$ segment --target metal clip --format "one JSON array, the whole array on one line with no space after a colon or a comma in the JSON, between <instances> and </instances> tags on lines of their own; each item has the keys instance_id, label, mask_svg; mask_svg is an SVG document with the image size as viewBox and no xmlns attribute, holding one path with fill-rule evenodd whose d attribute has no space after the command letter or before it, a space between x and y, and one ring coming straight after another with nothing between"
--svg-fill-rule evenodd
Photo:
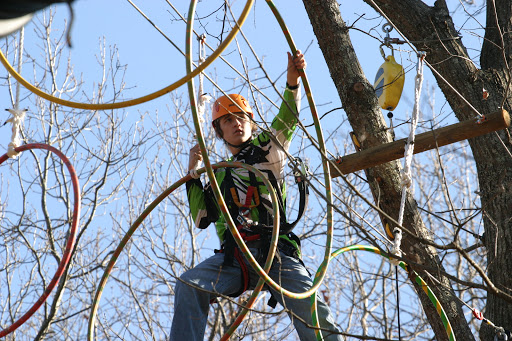
<instances>
[{"instance_id":1,"label":"metal clip","mask_svg":"<svg viewBox=\"0 0 512 341\"><path fill-rule=\"evenodd\" d=\"M484 115L481 116L476 118L476 122L477 124L481 124L487 121L487 117Z\"/></svg>"},{"instance_id":2,"label":"metal clip","mask_svg":"<svg viewBox=\"0 0 512 341\"><path fill-rule=\"evenodd\" d=\"M304 182L307 177L307 173L309 169L305 163L303 162L301 158L297 157L289 163L289 164L292 169L295 179L296 183Z\"/></svg>"},{"instance_id":3,"label":"metal clip","mask_svg":"<svg viewBox=\"0 0 512 341\"><path fill-rule=\"evenodd\" d=\"M249 216L250 212L250 211L248 208L242 207L239 210L239 215L237 216L237 220L240 225L245 228L246 228L257 225L257 222L254 222L253 220L246 218Z\"/></svg>"},{"instance_id":4,"label":"metal clip","mask_svg":"<svg viewBox=\"0 0 512 341\"><path fill-rule=\"evenodd\" d=\"M389 48L390 49L393 56L394 58L394 50L391 45L392 38L391 40L389 33L393 30L393 26L389 23L387 23L382 26L383 33L384 32L386 33L386 37L384 38L384 42L379 46L380 52L383 58L386 59L386 57L382 47L385 46Z\"/></svg>"},{"instance_id":5,"label":"metal clip","mask_svg":"<svg viewBox=\"0 0 512 341\"><path fill-rule=\"evenodd\" d=\"M494 336L494 341L498 341L503 340L507 341L508 339L507 333L505 331L503 327L498 327L496 331L495 338Z\"/></svg>"},{"instance_id":6,"label":"metal clip","mask_svg":"<svg viewBox=\"0 0 512 341\"><path fill-rule=\"evenodd\" d=\"M495 334L494 341L507 340L508 340L508 338L507 334L503 333L498 334L500 335L496 334L496 336ZM504 338L498 338L498 336L502 337Z\"/></svg>"}]
</instances>

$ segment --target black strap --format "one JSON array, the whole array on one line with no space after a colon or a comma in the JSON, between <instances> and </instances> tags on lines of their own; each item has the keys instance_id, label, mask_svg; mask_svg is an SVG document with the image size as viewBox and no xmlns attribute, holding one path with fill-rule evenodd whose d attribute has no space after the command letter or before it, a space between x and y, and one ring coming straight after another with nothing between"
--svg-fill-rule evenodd
<instances>
[{"instance_id":1,"label":"black strap","mask_svg":"<svg viewBox=\"0 0 512 341\"><path fill-rule=\"evenodd\" d=\"M297 217L292 223L288 222L284 207L285 207L285 201L283 198L281 188L274 177L269 177L269 180L276 190L278 201L280 217L280 234L289 234L301 219L308 204L309 187L308 184L306 171L306 167L302 160L297 157L294 162L298 164L298 166L294 166L294 173L295 181L298 186L299 192L299 207ZM261 225L268 226L272 224L273 220L271 215L263 205L259 205L258 210L260 218L259 224ZM249 172L250 180L251 185L259 189L259 185L256 176L253 172ZM229 179L232 183L233 181L231 177Z\"/></svg>"},{"instance_id":2,"label":"black strap","mask_svg":"<svg viewBox=\"0 0 512 341\"><path fill-rule=\"evenodd\" d=\"M224 260L223 264L227 266L231 266L233 265L234 255L235 250L237 246L233 236L232 237L232 233L228 230L225 231L224 244L223 246L224 250Z\"/></svg>"},{"instance_id":3,"label":"black strap","mask_svg":"<svg viewBox=\"0 0 512 341\"><path fill-rule=\"evenodd\" d=\"M230 168L226 168L226 172L224 180L222 183L222 192L226 201L227 206L230 214L232 218L237 217L238 213L238 208L235 204L229 188L234 185ZM235 250L237 246L233 236L232 237L231 231L227 228L224 234L224 265L229 266L233 266L234 254Z\"/></svg>"},{"instance_id":4,"label":"black strap","mask_svg":"<svg viewBox=\"0 0 512 341\"><path fill-rule=\"evenodd\" d=\"M284 224L281 224L280 234L289 234L300 220L301 219L308 204L309 189L307 177L307 167L301 159L297 157L294 162L299 165L294 165L293 169L296 184L298 185L299 191L299 208L296 220L291 223L288 223L285 216Z\"/></svg>"},{"instance_id":5,"label":"black strap","mask_svg":"<svg viewBox=\"0 0 512 341\"><path fill-rule=\"evenodd\" d=\"M276 306L278 302L276 298L274 296L270 290L269 289L270 296L269 301L268 299L267 305L274 309L275 309Z\"/></svg>"},{"instance_id":6,"label":"black strap","mask_svg":"<svg viewBox=\"0 0 512 341\"><path fill-rule=\"evenodd\" d=\"M306 167L300 158L296 158L295 162L299 164L294 169L295 182L297 183L299 190L299 208L297 218L292 223L288 223L284 209L285 205L280 186L274 178L269 180L276 190L280 213L280 235L290 235L293 229L302 217L307 206L309 193L308 184L306 177ZM223 193L231 216L234 220L239 214L239 209L235 202L230 190L234 185L232 174L230 168L226 168L226 175L222 183ZM225 250L225 259L224 264L229 265L233 264L234 251L237 246L231 233L228 228L225 232L224 244ZM258 225L262 226L270 226L272 222L272 216L267 210L263 204L257 206L259 217ZM258 189L259 184L255 174L249 170L250 185Z\"/></svg>"},{"instance_id":7,"label":"black strap","mask_svg":"<svg viewBox=\"0 0 512 341\"><path fill-rule=\"evenodd\" d=\"M271 221L272 221L271 216L263 204L259 203L261 204L257 206L259 218L259 222L257 223L264 225L270 225ZM253 172L249 171L249 174L251 186L255 187L258 192L259 189L259 184L257 180L256 176ZM278 201L281 196L279 194L278 196Z\"/></svg>"}]
</instances>

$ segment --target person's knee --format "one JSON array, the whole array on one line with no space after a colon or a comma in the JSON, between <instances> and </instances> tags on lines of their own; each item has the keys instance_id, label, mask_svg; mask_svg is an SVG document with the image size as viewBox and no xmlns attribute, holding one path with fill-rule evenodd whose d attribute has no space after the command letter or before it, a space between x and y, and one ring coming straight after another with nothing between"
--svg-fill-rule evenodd
<instances>
[{"instance_id":1,"label":"person's knee","mask_svg":"<svg viewBox=\"0 0 512 341\"><path fill-rule=\"evenodd\" d=\"M177 295L181 292L186 291L195 290L194 287L197 286L197 280L194 275L193 273L194 272L189 270L185 272L176 280L175 291Z\"/></svg>"},{"instance_id":2,"label":"person's knee","mask_svg":"<svg viewBox=\"0 0 512 341\"><path fill-rule=\"evenodd\" d=\"M194 276L191 273L191 271L186 271L180 276L177 282L177 284L181 284L192 283L193 281Z\"/></svg>"}]
</instances>

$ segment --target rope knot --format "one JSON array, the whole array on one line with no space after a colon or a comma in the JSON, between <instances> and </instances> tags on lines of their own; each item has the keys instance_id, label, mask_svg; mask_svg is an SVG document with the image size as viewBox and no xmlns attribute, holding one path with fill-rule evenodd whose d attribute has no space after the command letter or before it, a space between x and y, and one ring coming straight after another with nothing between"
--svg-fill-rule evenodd
<instances>
[{"instance_id":1,"label":"rope knot","mask_svg":"<svg viewBox=\"0 0 512 341\"><path fill-rule=\"evenodd\" d=\"M21 129L27 109L19 110L21 109L5 109L12 114L12 117L6 120L4 124L11 123L12 125L12 130L11 141L8 145L8 151L7 153L10 158L15 158L21 154L14 149L20 146L21 142Z\"/></svg>"},{"instance_id":2,"label":"rope knot","mask_svg":"<svg viewBox=\"0 0 512 341\"><path fill-rule=\"evenodd\" d=\"M401 173L401 186L403 187L407 187L407 188L411 187L412 183L412 179L411 175L407 172L402 170Z\"/></svg>"},{"instance_id":3,"label":"rope knot","mask_svg":"<svg viewBox=\"0 0 512 341\"><path fill-rule=\"evenodd\" d=\"M394 236L393 245L393 246L390 251L390 254L395 256L397 257L401 257L402 255L401 247L402 233L400 229L396 227L395 227L393 231ZM400 261L401 260L399 260L395 258L390 258L390 261L393 265L398 266Z\"/></svg>"}]
</instances>

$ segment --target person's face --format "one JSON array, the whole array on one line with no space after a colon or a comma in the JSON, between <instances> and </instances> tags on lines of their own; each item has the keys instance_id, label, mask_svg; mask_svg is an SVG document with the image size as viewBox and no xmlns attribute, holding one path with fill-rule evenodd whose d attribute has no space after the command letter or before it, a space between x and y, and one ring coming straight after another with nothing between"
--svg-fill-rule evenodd
<instances>
[{"instance_id":1,"label":"person's face","mask_svg":"<svg viewBox=\"0 0 512 341\"><path fill-rule=\"evenodd\" d=\"M223 139L232 145L236 146L241 144L245 142L251 138L252 132L252 126L251 121L247 115L242 112L237 113L233 113L225 115L220 118L220 128L223 134Z\"/></svg>"}]
</instances>

